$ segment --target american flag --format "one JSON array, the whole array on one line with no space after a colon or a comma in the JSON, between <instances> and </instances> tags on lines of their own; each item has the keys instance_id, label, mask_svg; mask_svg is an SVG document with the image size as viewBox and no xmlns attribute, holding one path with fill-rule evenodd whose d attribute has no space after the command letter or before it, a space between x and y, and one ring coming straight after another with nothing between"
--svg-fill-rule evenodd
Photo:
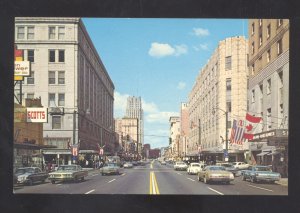
<instances>
[{"instance_id":1,"label":"american flag","mask_svg":"<svg viewBox=\"0 0 300 213\"><path fill-rule=\"evenodd\" d=\"M233 144L235 144L242 145L244 141L244 138L243 138L245 130L242 124L244 122L240 121L238 125L237 120L234 119L233 122L233 124L231 132L230 142Z\"/></svg>"}]
</instances>

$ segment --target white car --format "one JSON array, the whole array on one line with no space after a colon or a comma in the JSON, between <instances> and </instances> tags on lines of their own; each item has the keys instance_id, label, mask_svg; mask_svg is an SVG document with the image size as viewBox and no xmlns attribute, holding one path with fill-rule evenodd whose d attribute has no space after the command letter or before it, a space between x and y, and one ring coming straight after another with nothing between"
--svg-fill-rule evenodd
<instances>
[{"instance_id":1,"label":"white car","mask_svg":"<svg viewBox=\"0 0 300 213\"><path fill-rule=\"evenodd\" d=\"M187 173L190 174L198 174L199 171L203 170L204 167L205 169L206 164L195 163L191 163L187 169Z\"/></svg>"},{"instance_id":2,"label":"white car","mask_svg":"<svg viewBox=\"0 0 300 213\"><path fill-rule=\"evenodd\" d=\"M233 167L240 170L244 169L248 169L249 166L250 165L243 162L233 162Z\"/></svg>"},{"instance_id":3,"label":"white car","mask_svg":"<svg viewBox=\"0 0 300 213\"><path fill-rule=\"evenodd\" d=\"M133 166L133 164L129 162L127 162L122 166L125 168L132 168Z\"/></svg>"},{"instance_id":4,"label":"white car","mask_svg":"<svg viewBox=\"0 0 300 213\"><path fill-rule=\"evenodd\" d=\"M176 162L174 166L174 169L177 170L187 170L188 166L185 162L179 161L181 162Z\"/></svg>"}]
</instances>

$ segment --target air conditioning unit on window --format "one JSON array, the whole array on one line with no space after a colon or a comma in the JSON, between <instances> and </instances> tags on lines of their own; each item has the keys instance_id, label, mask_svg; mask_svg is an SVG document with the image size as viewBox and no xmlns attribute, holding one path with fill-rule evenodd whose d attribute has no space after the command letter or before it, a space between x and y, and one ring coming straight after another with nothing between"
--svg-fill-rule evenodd
<instances>
[{"instance_id":1,"label":"air conditioning unit on window","mask_svg":"<svg viewBox=\"0 0 300 213\"><path fill-rule=\"evenodd\" d=\"M48 111L50 115L64 115L64 108L62 107L49 107Z\"/></svg>"}]
</instances>

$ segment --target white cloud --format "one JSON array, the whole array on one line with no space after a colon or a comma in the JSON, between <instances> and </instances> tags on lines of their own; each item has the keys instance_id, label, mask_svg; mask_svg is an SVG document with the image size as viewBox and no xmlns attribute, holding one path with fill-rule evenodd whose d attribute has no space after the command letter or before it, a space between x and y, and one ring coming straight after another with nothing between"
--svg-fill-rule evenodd
<instances>
[{"instance_id":1,"label":"white cloud","mask_svg":"<svg viewBox=\"0 0 300 213\"><path fill-rule=\"evenodd\" d=\"M120 94L119 92L115 92L114 95L114 117L123 117L125 114L126 106L127 102L127 98L130 96L126 94L124 95Z\"/></svg>"},{"instance_id":2,"label":"white cloud","mask_svg":"<svg viewBox=\"0 0 300 213\"><path fill-rule=\"evenodd\" d=\"M210 34L208 29L198 28L193 28L193 33L192 34L199 37L211 35Z\"/></svg>"},{"instance_id":3,"label":"white cloud","mask_svg":"<svg viewBox=\"0 0 300 213\"><path fill-rule=\"evenodd\" d=\"M177 116L180 114L177 112L165 112L161 111L163 112L156 112L149 114L145 116L146 118L146 122L153 123L168 123L170 117L173 116Z\"/></svg>"},{"instance_id":4,"label":"white cloud","mask_svg":"<svg viewBox=\"0 0 300 213\"><path fill-rule=\"evenodd\" d=\"M186 83L184 82L179 82L177 86L177 89L182 90L186 87Z\"/></svg>"},{"instance_id":5,"label":"white cloud","mask_svg":"<svg viewBox=\"0 0 300 213\"><path fill-rule=\"evenodd\" d=\"M149 55L153 57L160 58L167 56L173 56L171 55L178 56L184 54L186 54L188 49L186 45L175 45L173 48L170 44L164 43L159 43L156 42L152 43L149 51L148 52Z\"/></svg>"},{"instance_id":6,"label":"white cloud","mask_svg":"<svg viewBox=\"0 0 300 213\"><path fill-rule=\"evenodd\" d=\"M204 50L208 50L208 44L201 44L197 46L193 46L194 50L197 51Z\"/></svg>"},{"instance_id":7,"label":"white cloud","mask_svg":"<svg viewBox=\"0 0 300 213\"><path fill-rule=\"evenodd\" d=\"M149 103L145 102L142 98L142 107L144 112L146 113L157 112L158 110L156 104L152 103L153 102Z\"/></svg>"}]
</instances>

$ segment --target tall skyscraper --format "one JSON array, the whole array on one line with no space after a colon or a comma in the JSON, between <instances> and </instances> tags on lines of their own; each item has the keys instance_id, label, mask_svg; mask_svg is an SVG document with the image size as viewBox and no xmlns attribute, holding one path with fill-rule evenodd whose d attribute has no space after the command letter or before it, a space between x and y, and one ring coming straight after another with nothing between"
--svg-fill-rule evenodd
<instances>
[{"instance_id":1,"label":"tall skyscraper","mask_svg":"<svg viewBox=\"0 0 300 213\"><path fill-rule=\"evenodd\" d=\"M130 118L136 118L139 120L138 125L138 145L139 153L141 153L141 150L144 143L144 116L143 112L142 105L141 97L137 97L133 96L127 98L127 102L126 113L125 117Z\"/></svg>"}]
</instances>

